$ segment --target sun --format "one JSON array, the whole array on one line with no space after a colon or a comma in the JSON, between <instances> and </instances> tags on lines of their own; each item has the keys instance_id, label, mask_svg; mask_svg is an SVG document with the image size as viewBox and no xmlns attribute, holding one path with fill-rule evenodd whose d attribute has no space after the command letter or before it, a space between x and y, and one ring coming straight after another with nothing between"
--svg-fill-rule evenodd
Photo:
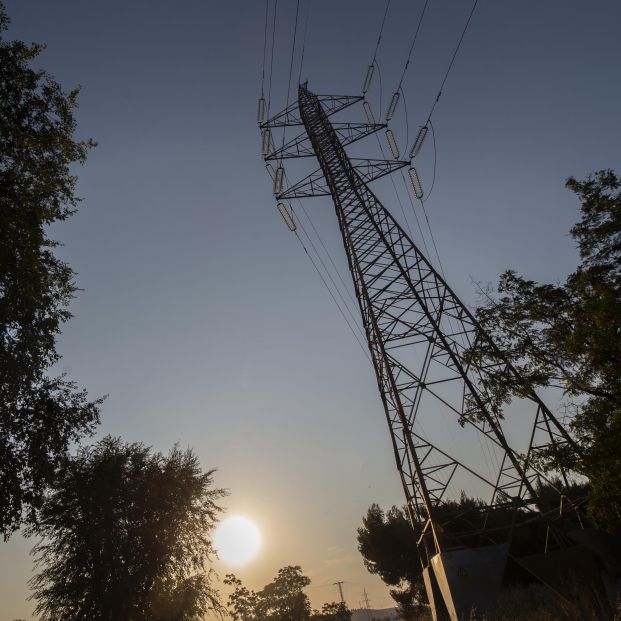
<instances>
[{"instance_id":1,"label":"sun","mask_svg":"<svg viewBox=\"0 0 621 621\"><path fill-rule=\"evenodd\" d=\"M246 517L239 515L233 515L224 520L218 527L214 535L213 543L218 556L225 562L231 565L243 565L252 560L260 548L261 544L260 532L254 523Z\"/></svg>"}]
</instances>

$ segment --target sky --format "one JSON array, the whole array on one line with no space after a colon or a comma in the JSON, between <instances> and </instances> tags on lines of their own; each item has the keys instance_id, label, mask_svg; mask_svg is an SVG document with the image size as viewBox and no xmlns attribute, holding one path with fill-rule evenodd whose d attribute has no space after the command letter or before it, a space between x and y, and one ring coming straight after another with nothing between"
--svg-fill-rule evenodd
<instances>
[{"instance_id":1,"label":"sky","mask_svg":"<svg viewBox=\"0 0 621 621\"><path fill-rule=\"evenodd\" d=\"M314 583L308 592L314 607L339 598L334 582L343 579L347 604L358 608L365 587L373 608L391 605L386 588L366 571L356 547L356 530L371 503L387 507L404 502L373 372L303 250L279 218L262 161L255 113L263 74L264 2L185 0L80 1L8 0L9 37L48 44L38 62L68 89L81 84L77 136L99 142L79 174L78 194L84 199L77 215L51 232L65 244L59 252L76 271L80 290L59 343L63 369L94 398L107 394L97 438L110 433L166 451L174 444L194 447L205 468L217 467L216 485L230 489L225 508L253 519L263 534L263 548L254 561L240 569L215 563L220 574L233 570L251 588L261 588L286 564L299 564ZM567 232L578 216L578 202L564 187L565 179L608 167L620 169L619 79L621 5L613 0L528 2L480 1L433 118L437 141L437 178L426 208L448 282L469 306L477 302L475 282L490 283L507 267L540 281L559 281L576 265L577 253ZM299 37L311 2L302 72L298 37L290 97L295 97L298 73L317 93L360 94L366 68L371 60L385 3L367 0L301 0ZM429 111L471 5L457 0L431 0L404 83L410 139ZM381 69L382 107L378 79L369 94L378 116L399 79L423 1L392 0L377 58ZM0 548L0 619L33 618L27 582L32 573L31 541L16 536ZM271 97L272 112L285 107L296 1L280 0L277 15ZM348 272L332 207L327 200L310 199L304 204L342 274ZM419 165L424 187L432 184L433 150L427 142ZM376 189L388 208L400 218L396 198L386 182ZM401 107L393 125L399 141L405 143L406 118ZM401 195L415 240L423 242L406 197ZM377 144L370 138L356 150L377 158ZM350 120L362 119L362 110L352 110Z\"/></svg>"}]
</instances>

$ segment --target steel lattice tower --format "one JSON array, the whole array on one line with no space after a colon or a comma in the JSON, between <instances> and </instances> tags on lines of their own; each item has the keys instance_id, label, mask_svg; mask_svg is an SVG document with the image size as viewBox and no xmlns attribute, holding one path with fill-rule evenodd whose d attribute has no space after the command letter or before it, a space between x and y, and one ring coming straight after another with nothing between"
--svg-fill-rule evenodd
<instances>
[{"instance_id":1,"label":"steel lattice tower","mask_svg":"<svg viewBox=\"0 0 621 621\"><path fill-rule=\"evenodd\" d=\"M426 571L426 584L431 603L441 595L452 619L478 599L473 594L460 595L451 572L451 553L460 543L449 540L435 518L436 507L444 501L448 486L460 469L492 490L489 509L505 506L534 511L539 510L538 485L545 477L533 464L532 454L543 447L574 445L573 440L535 392L526 389L521 414L531 430L526 451L519 453L511 447L502 429L499 409L486 388L486 376L503 372L518 386L521 381L516 371L497 349L497 361L484 368L474 368L466 352L481 341L491 342L474 317L368 186L370 181L405 166L408 162L389 160L350 160L344 146L386 126L380 124L332 123L330 117L342 109L360 101L361 97L316 96L303 83L298 90L298 102L262 124L265 161L281 163L285 158L315 155L320 168L298 183L283 189L276 170L275 193L278 200L329 194L333 200L369 348L411 520L420 532L419 547ZM488 478L438 447L416 425L422 411L443 412L460 425L471 427L497 450L502 457L495 478ZM300 126L305 131L279 149L274 149L270 132L281 126ZM498 552L503 567L507 545ZM493 563L488 553L481 562Z\"/></svg>"}]
</instances>

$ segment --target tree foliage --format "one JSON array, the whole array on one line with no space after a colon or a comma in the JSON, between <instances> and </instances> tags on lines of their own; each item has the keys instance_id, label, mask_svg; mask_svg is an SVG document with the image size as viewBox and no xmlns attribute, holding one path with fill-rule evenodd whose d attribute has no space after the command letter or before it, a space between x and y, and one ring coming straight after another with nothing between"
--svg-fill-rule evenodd
<instances>
[{"instance_id":1,"label":"tree foliage","mask_svg":"<svg viewBox=\"0 0 621 621\"><path fill-rule=\"evenodd\" d=\"M370 573L378 575L386 585L393 587L389 592L397 604L398 615L406 621L414 619L420 611L420 605L425 602L421 561L417 547L417 534L412 527L405 511L394 506L385 513L377 504L373 504L363 518L363 524L357 530L358 549L362 555L365 566Z\"/></svg>"},{"instance_id":2,"label":"tree foliage","mask_svg":"<svg viewBox=\"0 0 621 621\"><path fill-rule=\"evenodd\" d=\"M314 611L311 617L311 621L351 621L352 615L351 611L344 602L330 602L322 605L321 611Z\"/></svg>"},{"instance_id":3,"label":"tree foliage","mask_svg":"<svg viewBox=\"0 0 621 621\"><path fill-rule=\"evenodd\" d=\"M489 385L498 402L508 402L514 394L523 394L538 387L555 387L564 391L566 408L573 414L570 425L581 451L543 454L542 459L551 470L560 463L589 479L591 486L589 510L596 523L610 529L621 523L621 373L621 179L612 170L601 170L582 182L570 177L566 185L581 200L580 220L569 232L579 248L580 262L575 270L560 284L539 283L525 278L510 270L501 275L496 295L486 294L477 314L478 320L526 381L518 384L501 373L488 377ZM468 352L472 363L481 367L499 358L497 352L485 342L479 342L477 348Z\"/></svg>"},{"instance_id":4,"label":"tree foliage","mask_svg":"<svg viewBox=\"0 0 621 621\"><path fill-rule=\"evenodd\" d=\"M71 443L90 433L98 421L98 401L89 402L86 395L64 376L50 377L47 372L59 359L55 342L61 326L70 316L68 306L76 290L73 270L55 255L54 249L58 244L48 237L49 226L67 219L75 210L78 200L75 195L76 178L70 172L71 165L85 162L87 150L93 143L73 140L78 89L67 93L45 72L30 67L44 46L3 39L9 20L0 1L0 531L6 538L24 522L34 519L45 489Z\"/></svg>"},{"instance_id":5,"label":"tree foliage","mask_svg":"<svg viewBox=\"0 0 621 621\"><path fill-rule=\"evenodd\" d=\"M228 600L229 612L235 621L351 621L351 612L345 604L332 602L324 604L321 611L311 611L310 601L304 590L311 582L309 578L302 574L301 566L287 566L280 569L273 581L257 592L247 589L234 574L228 574L223 582L233 588Z\"/></svg>"},{"instance_id":6,"label":"tree foliage","mask_svg":"<svg viewBox=\"0 0 621 621\"><path fill-rule=\"evenodd\" d=\"M213 470L203 473L193 452L174 449L166 456L140 444L123 444L119 438L107 437L93 446L81 449L74 458L64 458L56 484L42 506L39 524L30 531L44 538L34 549L37 565L41 570L31 581L37 606L36 610L43 621L188 621L201 619L208 610L220 610L217 591L213 589L208 563L212 553L211 533L221 509L216 502L225 492L212 487Z\"/></svg>"},{"instance_id":7,"label":"tree foliage","mask_svg":"<svg viewBox=\"0 0 621 621\"><path fill-rule=\"evenodd\" d=\"M301 566L287 566L280 569L273 581L257 592L249 590L232 574L227 575L224 582L235 589L229 597L229 609L235 621L304 621L310 619L311 609L309 600L303 589L310 584L310 579L302 574Z\"/></svg>"}]
</instances>

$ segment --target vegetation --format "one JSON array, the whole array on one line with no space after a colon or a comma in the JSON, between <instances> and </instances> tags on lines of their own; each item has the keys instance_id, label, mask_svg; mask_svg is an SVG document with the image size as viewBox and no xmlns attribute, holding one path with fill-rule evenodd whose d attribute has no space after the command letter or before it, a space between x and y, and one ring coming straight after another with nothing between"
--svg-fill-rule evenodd
<instances>
[{"instance_id":1,"label":"vegetation","mask_svg":"<svg viewBox=\"0 0 621 621\"><path fill-rule=\"evenodd\" d=\"M413 529L405 511L394 506L385 513L378 505L372 504L363 520L363 525L357 530L358 548L363 557L365 566L370 573L377 575L391 588L390 593L396 603L399 616L406 621L414 620L420 612L421 605L426 603L422 578L422 566L416 543L417 535Z\"/></svg>"},{"instance_id":2,"label":"vegetation","mask_svg":"<svg viewBox=\"0 0 621 621\"><path fill-rule=\"evenodd\" d=\"M100 400L89 402L86 394L64 376L49 376L50 368L60 360L55 343L61 327L70 317L68 306L76 290L73 270L55 255L54 249L59 244L48 237L49 226L67 219L75 210L78 200L74 193L76 180L69 167L85 160L91 141L75 141L73 137L76 125L73 114L77 104L78 88L68 93L45 72L30 67L44 46L3 39L9 20L0 2L0 217L0 532L6 539L25 522L34 522L46 489L60 465L71 443L90 433L98 422Z\"/></svg>"},{"instance_id":3,"label":"vegetation","mask_svg":"<svg viewBox=\"0 0 621 621\"><path fill-rule=\"evenodd\" d=\"M582 182L570 177L566 186L579 197L581 218L569 232L579 248L580 264L561 284L538 283L524 278L512 271L505 272L500 278L497 296L487 295L477 313L478 320L526 381L519 385L500 372L487 379L498 403L508 402L513 394L524 394L539 387L557 387L563 391L570 416L570 427L579 444L580 451L540 454L540 460L551 469L559 464L588 478L591 486L589 509L591 517L598 526L612 531L621 524L621 348L621 179L612 170L601 170ZM472 362L480 366L497 359L497 351L480 341L478 347L468 353Z\"/></svg>"},{"instance_id":4,"label":"vegetation","mask_svg":"<svg viewBox=\"0 0 621 621\"><path fill-rule=\"evenodd\" d=\"M248 590L234 574L228 574L223 582L234 588L228 600L229 612L235 621L351 621L351 612L344 604L332 602L324 604L321 611L311 611L310 601L304 590L311 582L309 578L303 575L300 566L287 566L280 569L273 581L257 592Z\"/></svg>"},{"instance_id":5,"label":"vegetation","mask_svg":"<svg viewBox=\"0 0 621 621\"><path fill-rule=\"evenodd\" d=\"M220 605L206 564L213 552L210 536L220 511L217 501L224 495L223 490L212 488L212 471L202 473L193 451L174 449L166 456L140 444L124 444L118 438L107 437L93 446L81 449L75 457L64 459L54 488L41 507L39 524L30 531L45 538L34 549L37 565L43 569L31 581L37 603L36 611L43 621L61 621L87 619L91 621L186 621L201 620L208 610L220 611Z\"/></svg>"}]
</instances>

